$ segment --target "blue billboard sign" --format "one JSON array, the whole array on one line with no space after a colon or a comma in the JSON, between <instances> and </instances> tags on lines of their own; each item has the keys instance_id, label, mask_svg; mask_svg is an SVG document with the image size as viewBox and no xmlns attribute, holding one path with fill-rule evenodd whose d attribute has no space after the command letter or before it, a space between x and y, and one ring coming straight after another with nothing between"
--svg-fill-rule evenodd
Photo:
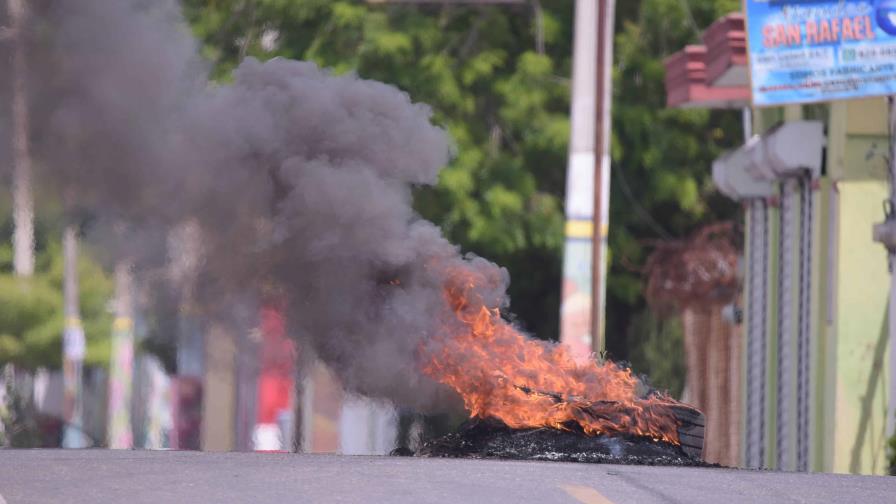
<instances>
[{"instance_id":1,"label":"blue billboard sign","mask_svg":"<svg viewBox=\"0 0 896 504\"><path fill-rule=\"evenodd\" d=\"M746 0L747 30L753 102L757 106L764 106L836 100L878 95L896 94L896 0Z\"/></svg>"}]
</instances>

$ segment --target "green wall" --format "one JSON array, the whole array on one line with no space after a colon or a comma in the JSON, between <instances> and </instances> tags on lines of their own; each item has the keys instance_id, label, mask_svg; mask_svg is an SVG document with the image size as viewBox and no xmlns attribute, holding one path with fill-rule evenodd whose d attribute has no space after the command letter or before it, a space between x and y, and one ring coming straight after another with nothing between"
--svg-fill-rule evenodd
<instances>
[{"instance_id":1,"label":"green wall","mask_svg":"<svg viewBox=\"0 0 896 504\"><path fill-rule=\"evenodd\" d=\"M868 474L883 474L885 470L885 431L887 404L887 359L888 353L887 312L889 281L885 248L871 241L871 227L881 219L881 202L888 196L887 183L874 180L839 181L839 211L842 223L839 233L839 251L837 263L836 374L834 396L835 408L833 472Z\"/></svg>"},{"instance_id":2,"label":"green wall","mask_svg":"<svg viewBox=\"0 0 896 504\"><path fill-rule=\"evenodd\" d=\"M889 275L884 247L872 241L872 226L883 220L883 201L889 197L885 156L888 147L886 101L882 98L837 103L832 107L829 148L829 171L837 190L836 272L835 311L830 361L835 367L826 398L834 405L828 410L834 418L827 418L834 441L829 460L825 469L843 473L884 474L888 372L887 367L888 351L887 314L889 290Z\"/></svg>"}]
</instances>

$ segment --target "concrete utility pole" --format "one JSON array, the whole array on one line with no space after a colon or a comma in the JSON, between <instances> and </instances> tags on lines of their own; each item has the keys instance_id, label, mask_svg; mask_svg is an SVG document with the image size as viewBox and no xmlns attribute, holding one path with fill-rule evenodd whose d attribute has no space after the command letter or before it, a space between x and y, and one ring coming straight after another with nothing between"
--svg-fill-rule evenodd
<instances>
[{"instance_id":1,"label":"concrete utility pole","mask_svg":"<svg viewBox=\"0 0 896 504\"><path fill-rule=\"evenodd\" d=\"M606 263L609 199L611 108L612 87L613 35L615 0L576 0L571 115L571 132L566 193L566 238L565 242L561 339L580 357L587 357L592 352L601 352L604 348Z\"/></svg>"},{"instance_id":2,"label":"concrete utility pole","mask_svg":"<svg viewBox=\"0 0 896 504\"><path fill-rule=\"evenodd\" d=\"M134 332L133 309L133 280L130 262L122 260L115 267L115 318L112 330L112 351L109 384L108 425L108 447L114 449L133 449L133 434L130 415L134 368Z\"/></svg>"},{"instance_id":3,"label":"concrete utility pole","mask_svg":"<svg viewBox=\"0 0 896 504\"><path fill-rule=\"evenodd\" d=\"M30 276L34 271L34 207L31 183L31 159L28 135L29 127L27 104L26 58L23 32L27 13L24 0L7 0L7 6L10 23L7 34L11 39L13 47L13 63L12 67L13 81L11 110L12 115L13 207L14 230L13 239L13 262L15 275Z\"/></svg>"},{"instance_id":4,"label":"concrete utility pole","mask_svg":"<svg viewBox=\"0 0 896 504\"><path fill-rule=\"evenodd\" d=\"M61 445L65 448L86 448L86 441L83 431L83 397L82 390L83 362L86 352L86 342L79 310L78 271L77 273L78 253L78 240L75 226L67 225L63 235L63 256L64 264L63 295L65 320L63 338L64 421L66 422Z\"/></svg>"}]
</instances>

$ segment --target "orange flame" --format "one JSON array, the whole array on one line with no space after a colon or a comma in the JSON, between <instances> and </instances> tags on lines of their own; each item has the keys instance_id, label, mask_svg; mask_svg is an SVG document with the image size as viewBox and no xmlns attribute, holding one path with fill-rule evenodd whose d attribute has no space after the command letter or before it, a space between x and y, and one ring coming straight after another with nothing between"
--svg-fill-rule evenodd
<instances>
[{"instance_id":1,"label":"orange flame","mask_svg":"<svg viewBox=\"0 0 896 504\"><path fill-rule=\"evenodd\" d=\"M579 428L587 435L610 434L628 434L679 444L678 423L668 406L678 403L664 394L643 397L639 394L640 382L630 371L610 362L577 362L562 345L544 342L527 337L502 318L499 309L489 309L475 293L476 285L471 274L456 273L445 288L445 295L460 324L454 325L438 338L438 347L425 352L423 371L432 378L451 387L461 395L471 416L477 418L493 417L516 429L545 427L566 430Z\"/></svg>"}]
</instances>

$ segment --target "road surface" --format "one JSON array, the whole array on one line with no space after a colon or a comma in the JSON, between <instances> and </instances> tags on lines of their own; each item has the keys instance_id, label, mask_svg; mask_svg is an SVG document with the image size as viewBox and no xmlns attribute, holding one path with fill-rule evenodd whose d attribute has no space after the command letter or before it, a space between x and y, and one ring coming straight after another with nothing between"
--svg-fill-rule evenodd
<instances>
[{"instance_id":1,"label":"road surface","mask_svg":"<svg viewBox=\"0 0 896 504\"><path fill-rule=\"evenodd\" d=\"M619 466L537 462L520 462L280 454L215 454L192 452L82 451L0 451L0 503L17 504L44 503L90 504L99 503L152 504L166 503L213 504L324 503L541 503L595 504L710 503L896 503L896 478L784 473L722 469Z\"/></svg>"}]
</instances>

